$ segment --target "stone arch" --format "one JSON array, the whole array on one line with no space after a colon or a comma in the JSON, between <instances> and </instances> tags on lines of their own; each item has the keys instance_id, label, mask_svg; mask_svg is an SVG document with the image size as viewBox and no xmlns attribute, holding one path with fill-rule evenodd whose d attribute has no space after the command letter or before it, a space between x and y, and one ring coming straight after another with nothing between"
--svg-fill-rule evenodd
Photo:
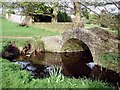
<instances>
[{"instance_id":1,"label":"stone arch","mask_svg":"<svg viewBox=\"0 0 120 90\"><path fill-rule=\"evenodd\" d=\"M100 42L102 42L100 38L89 30L84 29L81 29L77 30L67 31L63 33L63 39L64 43L65 43L73 38L75 39L79 39L78 40L83 42L89 49L92 55L93 59L94 62L98 64L101 64L99 58L99 54L101 53L100 50L101 52L102 43Z\"/></svg>"},{"instance_id":2,"label":"stone arch","mask_svg":"<svg viewBox=\"0 0 120 90\"><path fill-rule=\"evenodd\" d=\"M81 40L75 38L71 38L65 42L62 47L62 51L67 52L84 52L85 55L84 55L88 60L89 58L89 62L93 62L93 56L88 46Z\"/></svg>"}]
</instances>

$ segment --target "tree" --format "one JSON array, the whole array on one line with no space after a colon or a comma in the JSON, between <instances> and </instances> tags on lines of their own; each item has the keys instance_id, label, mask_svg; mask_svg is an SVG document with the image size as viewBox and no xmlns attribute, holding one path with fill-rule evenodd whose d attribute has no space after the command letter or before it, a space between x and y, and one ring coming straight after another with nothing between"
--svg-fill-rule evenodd
<instances>
[{"instance_id":1,"label":"tree","mask_svg":"<svg viewBox=\"0 0 120 90\"><path fill-rule=\"evenodd\" d=\"M46 3L40 2L20 2L18 3L18 2L14 4L16 4L16 8L22 8L22 13L26 15L37 14L47 14L51 15L51 10L52 8L46 5L44 4Z\"/></svg>"},{"instance_id":2,"label":"tree","mask_svg":"<svg viewBox=\"0 0 120 90\"><path fill-rule=\"evenodd\" d=\"M68 14L66 12L58 11L57 17L57 21L60 22L70 22L71 20L70 16L68 16Z\"/></svg>"},{"instance_id":3,"label":"tree","mask_svg":"<svg viewBox=\"0 0 120 90\"><path fill-rule=\"evenodd\" d=\"M73 2L74 10L74 14L76 17L76 23L75 28L78 28L83 27L83 23L81 23L81 11L80 2Z\"/></svg>"},{"instance_id":4,"label":"tree","mask_svg":"<svg viewBox=\"0 0 120 90\"><path fill-rule=\"evenodd\" d=\"M53 2L53 4L52 2L53 6L52 10L53 8L52 17L52 23L56 23L57 21L58 8L58 2Z\"/></svg>"}]
</instances>

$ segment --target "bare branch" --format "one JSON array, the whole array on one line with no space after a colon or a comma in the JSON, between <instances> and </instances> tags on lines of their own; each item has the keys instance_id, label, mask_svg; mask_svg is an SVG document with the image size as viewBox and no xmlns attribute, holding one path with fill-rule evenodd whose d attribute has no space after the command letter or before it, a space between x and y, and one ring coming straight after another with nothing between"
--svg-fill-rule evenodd
<instances>
[{"instance_id":1,"label":"bare branch","mask_svg":"<svg viewBox=\"0 0 120 90\"><path fill-rule=\"evenodd\" d=\"M84 7L88 9L99 16L101 16L99 14L89 8L84 4L80 2L80 4L84 6Z\"/></svg>"}]
</instances>

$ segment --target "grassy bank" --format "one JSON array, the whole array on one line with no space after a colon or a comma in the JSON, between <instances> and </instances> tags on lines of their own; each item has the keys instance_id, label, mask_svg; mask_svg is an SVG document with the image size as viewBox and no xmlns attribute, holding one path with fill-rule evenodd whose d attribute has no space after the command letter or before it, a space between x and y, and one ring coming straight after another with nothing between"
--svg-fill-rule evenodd
<instances>
[{"instance_id":1,"label":"grassy bank","mask_svg":"<svg viewBox=\"0 0 120 90\"><path fill-rule=\"evenodd\" d=\"M108 86L108 84L100 81L93 81L85 78L77 79L73 78L69 78L62 76L63 77L56 76L52 76L48 78L42 79L35 79L32 77L31 77L29 72L24 70L20 70L19 67L19 66L4 59L0 59L0 62L2 66L2 69L0 69L2 74L2 78L1 76L0 80L2 83L0 83L1 84L2 84L2 88L112 88L112 86Z\"/></svg>"},{"instance_id":2,"label":"grassy bank","mask_svg":"<svg viewBox=\"0 0 120 90\"><path fill-rule=\"evenodd\" d=\"M29 36L27 37L34 36L45 36L56 35L60 34L57 32L51 31L39 28L38 30L38 28L30 27L26 28L28 27L22 27L18 25L20 24L13 23L9 21L5 20L7 19L1 19L0 17L0 20L2 20L2 36Z\"/></svg>"},{"instance_id":3,"label":"grassy bank","mask_svg":"<svg viewBox=\"0 0 120 90\"><path fill-rule=\"evenodd\" d=\"M29 39L16 39L6 38L2 38L4 39L0 39L0 51L2 51L3 47L7 45L9 43L7 42L13 41L11 42L15 42L18 47L24 47L27 41L31 40Z\"/></svg>"},{"instance_id":4,"label":"grassy bank","mask_svg":"<svg viewBox=\"0 0 120 90\"><path fill-rule=\"evenodd\" d=\"M109 69L116 70L114 71L120 72L119 66L120 62L119 64L120 58L120 57L119 53L114 53L110 52L112 53L105 53L101 55L100 54L100 59L102 63L102 65L103 67L108 68L109 66Z\"/></svg>"}]
</instances>

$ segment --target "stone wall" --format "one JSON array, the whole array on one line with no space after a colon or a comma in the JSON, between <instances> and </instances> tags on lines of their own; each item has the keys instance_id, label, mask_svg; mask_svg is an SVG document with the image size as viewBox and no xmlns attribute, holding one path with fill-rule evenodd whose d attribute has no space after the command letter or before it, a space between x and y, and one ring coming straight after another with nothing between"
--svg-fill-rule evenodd
<instances>
[{"instance_id":1,"label":"stone wall","mask_svg":"<svg viewBox=\"0 0 120 90\"><path fill-rule=\"evenodd\" d=\"M32 23L32 18L29 16L20 15L12 14L6 14L5 17L10 21L17 23L19 23L19 24L25 21L26 19L26 22L30 23L28 24Z\"/></svg>"}]
</instances>

